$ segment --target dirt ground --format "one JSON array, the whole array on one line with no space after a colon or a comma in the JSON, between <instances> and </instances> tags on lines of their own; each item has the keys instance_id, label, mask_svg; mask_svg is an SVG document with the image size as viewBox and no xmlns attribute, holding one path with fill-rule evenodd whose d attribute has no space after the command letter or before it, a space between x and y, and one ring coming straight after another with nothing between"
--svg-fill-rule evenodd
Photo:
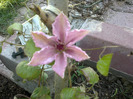
<instances>
[{"instance_id":1,"label":"dirt ground","mask_svg":"<svg viewBox=\"0 0 133 99\"><path fill-rule=\"evenodd\" d=\"M28 92L21 88L17 85L8 79L1 75L0 76L0 99L13 99L14 96L18 94L23 94L29 96L31 95L28 93Z\"/></svg>"},{"instance_id":2,"label":"dirt ground","mask_svg":"<svg viewBox=\"0 0 133 99\"><path fill-rule=\"evenodd\" d=\"M133 99L133 83L132 83L121 77L117 77L111 74L110 74L106 77L103 76L99 74L100 75L99 78L100 79L98 83L94 85L94 87L90 90L87 89L91 87L91 85L87 83L86 79L82 76L78 76L78 73L76 73L76 75L73 79L73 86L80 86L84 85L86 89L86 94L90 94L88 95L93 97L92 99L94 99L95 95L94 97L94 93L100 98L98 99Z\"/></svg>"}]
</instances>

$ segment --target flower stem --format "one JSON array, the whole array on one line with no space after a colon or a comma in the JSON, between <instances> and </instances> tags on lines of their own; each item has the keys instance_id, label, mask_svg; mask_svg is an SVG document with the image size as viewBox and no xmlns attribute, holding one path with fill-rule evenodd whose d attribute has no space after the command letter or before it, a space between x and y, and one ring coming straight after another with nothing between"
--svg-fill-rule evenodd
<instances>
[{"instance_id":1,"label":"flower stem","mask_svg":"<svg viewBox=\"0 0 133 99\"><path fill-rule=\"evenodd\" d=\"M39 78L38 86L40 87L41 79L42 73L44 69L44 65L43 64L41 71Z\"/></svg>"},{"instance_id":2,"label":"flower stem","mask_svg":"<svg viewBox=\"0 0 133 99\"><path fill-rule=\"evenodd\" d=\"M104 49L106 47L107 48L111 48L120 47L118 46L105 46L97 48L84 49L82 50L86 51L95 50Z\"/></svg>"},{"instance_id":3,"label":"flower stem","mask_svg":"<svg viewBox=\"0 0 133 99\"><path fill-rule=\"evenodd\" d=\"M3 42L11 45L20 46L24 47L23 46L23 45L11 43L6 41Z\"/></svg>"},{"instance_id":4,"label":"flower stem","mask_svg":"<svg viewBox=\"0 0 133 99\"><path fill-rule=\"evenodd\" d=\"M71 77L71 66L69 67L68 65L68 71L69 83L69 87L72 88L72 84Z\"/></svg>"},{"instance_id":5,"label":"flower stem","mask_svg":"<svg viewBox=\"0 0 133 99\"><path fill-rule=\"evenodd\" d=\"M22 47L24 46L20 44L16 44L3 40L5 41L1 41L0 44L1 42L3 46L3 43L6 43L12 45L18 46L22 46Z\"/></svg>"},{"instance_id":6,"label":"flower stem","mask_svg":"<svg viewBox=\"0 0 133 99\"><path fill-rule=\"evenodd\" d=\"M95 84L91 85L91 87L87 88L89 93L90 89L91 90L94 85Z\"/></svg>"},{"instance_id":7,"label":"flower stem","mask_svg":"<svg viewBox=\"0 0 133 99\"><path fill-rule=\"evenodd\" d=\"M106 48L105 46L104 48L100 54L99 57L100 60L102 55L105 51L106 49Z\"/></svg>"}]
</instances>

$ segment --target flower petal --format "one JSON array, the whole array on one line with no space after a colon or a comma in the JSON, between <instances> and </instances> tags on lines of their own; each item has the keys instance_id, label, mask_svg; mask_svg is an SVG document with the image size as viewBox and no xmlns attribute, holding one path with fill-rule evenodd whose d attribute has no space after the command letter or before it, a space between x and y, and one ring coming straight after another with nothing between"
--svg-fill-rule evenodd
<instances>
[{"instance_id":1,"label":"flower petal","mask_svg":"<svg viewBox=\"0 0 133 99\"><path fill-rule=\"evenodd\" d=\"M67 58L65 53L61 53L57 54L55 61L55 63L53 67L52 68L60 77L64 78L65 70L67 66Z\"/></svg>"},{"instance_id":2,"label":"flower petal","mask_svg":"<svg viewBox=\"0 0 133 99\"><path fill-rule=\"evenodd\" d=\"M53 30L53 34L62 42L64 43L66 37L68 33L69 30L70 32L71 27L70 29L70 24L66 16L62 13L60 13L56 18L54 23L52 25Z\"/></svg>"},{"instance_id":3,"label":"flower petal","mask_svg":"<svg viewBox=\"0 0 133 99\"><path fill-rule=\"evenodd\" d=\"M68 44L72 45L78 41L79 41L85 37L89 32L88 30L82 30L84 29L78 30L76 29L74 30L70 32L69 32L68 36L66 40L66 44Z\"/></svg>"},{"instance_id":4,"label":"flower petal","mask_svg":"<svg viewBox=\"0 0 133 99\"><path fill-rule=\"evenodd\" d=\"M40 65L47 64L51 62L55 59L56 52L54 48L52 47L47 47L45 48L44 48L39 51L35 52L30 62L29 61L29 65L34 66Z\"/></svg>"},{"instance_id":5,"label":"flower petal","mask_svg":"<svg viewBox=\"0 0 133 99\"><path fill-rule=\"evenodd\" d=\"M65 51L67 56L70 58L72 58L76 60L76 61L80 61L91 58L86 54L87 53L80 48L76 46L71 46L67 47L67 50Z\"/></svg>"},{"instance_id":6,"label":"flower petal","mask_svg":"<svg viewBox=\"0 0 133 99\"><path fill-rule=\"evenodd\" d=\"M35 31L37 32L32 32L33 41L35 42L36 47L45 48L43 47L51 46L53 41L52 42L52 37L49 36L42 32L41 32Z\"/></svg>"}]
</instances>

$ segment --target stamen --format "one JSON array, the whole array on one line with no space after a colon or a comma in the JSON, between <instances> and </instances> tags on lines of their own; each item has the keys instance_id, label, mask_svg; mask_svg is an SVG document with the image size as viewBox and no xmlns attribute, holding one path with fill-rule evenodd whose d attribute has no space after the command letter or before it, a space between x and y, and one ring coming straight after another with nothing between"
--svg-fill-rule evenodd
<instances>
[{"instance_id":1,"label":"stamen","mask_svg":"<svg viewBox=\"0 0 133 99\"><path fill-rule=\"evenodd\" d=\"M56 47L59 51L64 50L64 45L62 44L57 44Z\"/></svg>"}]
</instances>

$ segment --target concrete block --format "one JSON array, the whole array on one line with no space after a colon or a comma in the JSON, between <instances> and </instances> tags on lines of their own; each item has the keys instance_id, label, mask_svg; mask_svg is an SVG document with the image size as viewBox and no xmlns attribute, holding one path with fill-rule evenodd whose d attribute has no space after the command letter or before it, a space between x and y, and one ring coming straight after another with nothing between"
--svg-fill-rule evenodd
<instances>
[{"instance_id":1,"label":"concrete block","mask_svg":"<svg viewBox=\"0 0 133 99\"><path fill-rule=\"evenodd\" d=\"M105 46L118 46L120 47L108 48L107 48L103 55L109 53L114 53L113 58L111 64L111 68L122 73L122 76L124 73L127 77L127 75L131 77L131 80L133 80L133 54L132 56L133 50L133 44L132 46L133 38L133 29L125 28L110 24L102 22L89 19L87 19L84 23L81 28L83 29L87 29L91 31L85 38L78 43L78 47L79 46L83 49L99 48ZM87 51L87 53L91 56L91 60L97 62L98 60L99 55L103 49L99 49L101 50L95 50ZM121 74L117 75L120 76Z\"/></svg>"},{"instance_id":2,"label":"concrete block","mask_svg":"<svg viewBox=\"0 0 133 99\"><path fill-rule=\"evenodd\" d=\"M113 5L111 5L107 12L104 14L104 22L106 22L116 25L123 27L133 28L133 7L132 0L131 1L129 0L126 0L122 1L115 1L114 0Z\"/></svg>"}]
</instances>

